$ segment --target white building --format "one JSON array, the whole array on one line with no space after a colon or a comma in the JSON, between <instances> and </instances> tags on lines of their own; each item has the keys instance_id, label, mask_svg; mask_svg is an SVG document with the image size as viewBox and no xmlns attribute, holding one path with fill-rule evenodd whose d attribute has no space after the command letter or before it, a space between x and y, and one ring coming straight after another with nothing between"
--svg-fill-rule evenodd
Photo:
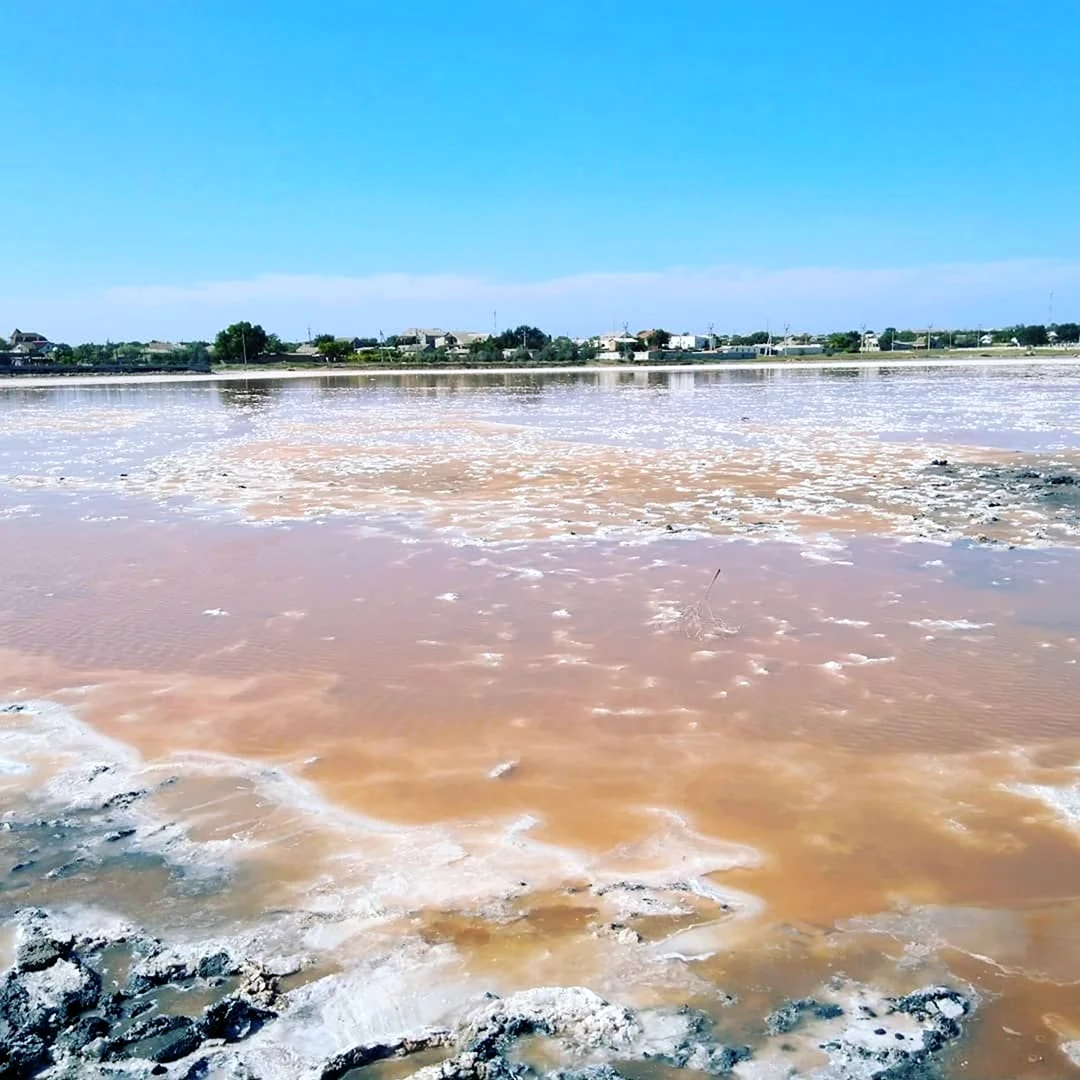
<instances>
[{"instance_id":1,"label":"white building","mask_svg":"<svg viewBox=\"0 0 1080 1080\"><path fill-rule=\"evenodd\" d=\"M641 344L637 338L620 331L614 331L609 333L598 335L593 339L601 353L617 353L622 346L633 348Z\"/></svg>"},{"instance_id":2,"label":"white building","mask_svg":"<svg viewBox=\"0 0 1080 1080\"><path fill-rule=\"evenodd\" d=\"M879 336L871 330L863 333L860 347L860 351L865 352L880 352L881 348Z\"/></svg>"},{"instance_id":3,"label":"white building","mask_svg":"<svg viewBox=\"0 0 1080 1080\"><path fill-rule=\"evenodd\" d=\"M711 336L705 336L686 333L681 334L671 334L666 348L674 350L694 352L713 348L715 344L715 338Z\"/></svg>"},{"instance_id":4,"label":"white building","mask_svg":"<svg viewBox=\"0 0 1080 1080\"><path fill-rule=\"evenodd\" d=\"M824 345L819 343L800 343L784 341L776 343L759 345L755 347L760 355L793 356L799 356L822 355L825 351Z\"/></svg>"}]
</instances>

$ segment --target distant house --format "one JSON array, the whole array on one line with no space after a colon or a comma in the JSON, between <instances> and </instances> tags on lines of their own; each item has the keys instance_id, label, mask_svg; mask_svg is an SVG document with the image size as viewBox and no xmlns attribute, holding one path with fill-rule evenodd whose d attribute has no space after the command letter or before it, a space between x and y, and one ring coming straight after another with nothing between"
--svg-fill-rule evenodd
<instances>
[{"instance_id":1,"label":"distant house","mask_svg":"<svg viewBox=\"0 0 1080 1080\"><path fill-rule=\"evenodd\" d=\"M601 353L618 353L620 347L628 346L632 348L640 344L639 338L623 332L616 331L599 335L594 339Z\"/></svg>"},{"instance_id":2,"label":"distant house","mask_svg":"<svg viewBox=\"0 0 1080 1080\"><path fill-rule=\"evenodd\" d=\"M179 347L176 343L154 340L147 343L146 348L146 352L153 354L162 354L171 353L177 351Z\"/></svg>"},{"instance_id":3,"label":"distant house","mask_svg":"<svg viewBox=\"0 0 1080 1080\"><path fill-rule=\"evenodd\" d=\"M979 339L979 344L984 347L993 345L993 336L989 333L984 333Z\"/></svg>"},{"instance_id":4,"label":"distant house","mask_svg":"<svg viewBox=\"0 0 1080 1080\"><path fill-rule=\"evenodd\" d=\"M452 334L457 340L459 346L463 347L467 347L475 343L490 340L491 334L482 332L462 331L456 331Z\"/></svg>"},{"instance_id":5,"label":"distant house","mask_svg":"<svg viewBox=\"0 0 1080 1080\"><path fill-rule=\"evenodd\" d=\"M457 338L449 332L440 328L410 328L403 331L399 336L408 339L415 339L416 347L424 351L451 347L457 344Z\"/></svg>"},{"instance_id":6,"label":"distant house","mask_svg":"<svg viewBox=\"0 0 1080 1080\"><path fill-rule=\"evenodd\" d=\"M402 339L415 339L416 344L405 347L420 351L428 351L438 349L447 349L451 350L467 348L472 343L489 339L491 334L467 331L449 331L438 328L408 328L397 335Z\"/></svg>"},{"instance_id":7,"label":"distant house","mask_svg":"<svg viewBox=\"0 0 1080 1080\"><path fill-rule=\"evenodd\" d=\"M51 344L45 336L39 333L23 331L16 329L10 336L10 352L22 355L38 355L43 354L49 350Z\"/></svg>"},{"instance_id":8,"label":"distant house","mask_svg":"<svg viewBox=\"0 0 1080 1080\"><path fill-rule=\"evenodd\" d=\"M863 333L860 345L860 351L865 352L881 352L881 347L879 335L871 331Z\"/></svg>"}]
</instances>

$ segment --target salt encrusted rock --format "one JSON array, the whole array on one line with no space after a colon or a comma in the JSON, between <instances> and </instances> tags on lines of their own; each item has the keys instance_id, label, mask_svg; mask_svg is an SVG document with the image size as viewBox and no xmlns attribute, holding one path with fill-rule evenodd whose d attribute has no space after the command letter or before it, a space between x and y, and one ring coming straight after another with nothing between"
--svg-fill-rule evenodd
<instances>
[{"instance_id":1,"label":"salt encrusted rock","mask_svg":"<svg viewBox=\"0 0 1080 1080\"><path fill-rule=\"evenodd\" d=\"M845 1080L925 1080L939 1076L942 1056L961 1036L974 1001L951 986L931 986L900 997L889 997L869 987L837 979L813 996L789 1001L767 1016L752 1047L730 1044L712 1015L687 1007L632 1010L583 987L541 987L483 1001L455 1030L431 1029L357 1046L320 1059L318 1047L298 1052L288 1039L274 1037L277 1015L290 1009L291 994L281 994L277 975L263 966L242 962L229 948L213 944L172 949L121 924L106 932L74 935L60 931L44 911L29 910L16 917L16 962L0 978L0 1077L52 1080L145 1080L163 1074L178 1080L336 1080L375 1062L445 1048L447 1059L416 1071L414 1080L537 1080L537 1070L519 1058L514 1047L523 1037L540 1036L558 1046L564 1062L542 1080L621 1080L617 1063L640 1061L717 1076L743 1075L747 1069L781 1068L789 1080L811 1080L792 1069L791 1050L801 1048L828 1055L827 1074ZM104 994L96 965L103 950L119 947L135 957L129 989ZM193 986L224 994L195 1018L159 1011L162 997Z\"/></svg>"},{"instance_id":2,"label":"salt encrusted rock","mask_svg":"<svg viewBox=\"0 0 1080 1080\"><path fill-rule=\"evenodd\" d=\"M526 1034L540 1034L559 1039L572 1051L586 1051L601 1048L611 1050L628 1049L641 1032L641 1026L634 1014L624 1006L611 1004L592 991L582 987L542 987L523 991L492 1001L471 1016L463 1027L463 1041L470 1050L504 1043Z\"/></svg>"},{"instance_id":3,"label":"salt encrusted rock","mask_svg":"<svg viewBox=\"0 0 1080 1080\"><path fill-rule=\"evenodd\" d=\"M936 1056L962 1035L962 1022L971 1012L972 1002L957 990L934 985L902 997L876 999L863 989L854 1009L849 1009L843 1030L820 1044L841 1076L855 1080L931 1080L939 1074Z\"/></svg>"},{"instance_id":4,"label":"salt encrusted rock","mask_svg":"<svg viewBox=\"0 0 1080 1080\"><path fill-rule=\"evenodd\" d=\"M772 1035L784 1034L795 1029L807 1015L822 1019L832 1019L843 1015L843 1009L835 1003L823 1003L810 998L790 1001L764 1018L767 1032Z\"/></svg>"}]
</instances>

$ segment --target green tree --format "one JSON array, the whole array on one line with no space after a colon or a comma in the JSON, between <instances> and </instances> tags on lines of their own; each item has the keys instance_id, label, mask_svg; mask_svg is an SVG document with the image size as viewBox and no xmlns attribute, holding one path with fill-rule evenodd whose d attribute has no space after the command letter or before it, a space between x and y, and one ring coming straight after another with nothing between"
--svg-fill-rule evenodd
<instances>
[{"instance_id":1,"label":"green tree","mask_svg":"<svg viewBox=\"0 0 1080 1080\"><path fill-rule=\"evenodd\" d=\"M494 340L500 349L514 349L523 347L529 350L540 350L550 341L550 337L537 327L521 325L513 329L508 329L497 336Z\"/></svg>"},{"instance_id":2,"label":"green tree","mask_svg":"<svg viewBox=\"0 0 1080 1080\"><path fill-rule=\"evenodd\" d=\"M214 358L217 363L233 364L252 360L265 353L268 337L261 325L243 321L232 324L217 334L214 345Z\"/></svg>"},{"instance_id":3,"label":"green tree","mask_svg":"<svg viewBox=\"0 0 1080 1080\"><path fill-rule=\"evenodd\" d=\"M553 339L536 353L536 359L543 363L556 364L571 364L576 362L579 358L578 346L569 337L561 336Z\"/></svg>"},{"instance_id":4,"label":"green tree","mask_svg":"<svg viewBox=\"0 0 1080 1080\"><path fill-rule=\"evenodd\" d=\"M661 329L654 329L647 334L645 340L650 348L661 349L668 345L672 336L668 331Z\"/></svg>"},{"instance_id":5,"label":"green tree","mask_svg":"<svg viewBox=\"0 0 1080 1080\"><path fill-rule=\"evenodd\" d=\"M857 330L842 332L836 332L828 335L825 342L826 351L830 353L854 353L859 351L861 344L861 335Z\"/></svg>"},{"instance_id":6,"label":"green tree","mask_svg":"<svg viewBox=\"0 0 1080 1080\"><path fill-rule=\"evenodd\" d=\"M1052 328L1057 334L1058 343L1072 343L1080 341L1080 324L1073 322L1055 324Z\"/></svg>"},{"instance_id":7,"label":"green tree","mask_svg":"<svg viewBox=\"0 0 1080 1080\"><path fill-rule=\"evenodd\" d=\"M470 360L479 363L497 363L503 360L502 350L495 339L491 338L472 342L468 348Z\"/></svg>"},{"instance_id":8,"label":"green tree","mask_svg":"<svg viewBox=\"0 0 1080 1080\"><path fill-rule=\"evenodd\" d=\"M1042 346L1048 343L1047 329L1045 325L1037 325L1018 326L1016 336L1021 345L1029 347Z\"/></svg>"},{"instance_id":9,"label":"green tree","mask_svg":"<svg viewBox=\"0 0 1080 1080\"><path fill-rule=\"evenodd\" d=\"M210 358L207 343L197 341L181 344L170 356L170 362L195 370L209 370Z\"/></svg>"},{"instance_id":10,"label":"green tree","mask_svg":"<svg viewBox=\"0 0 1080 1080\"><path fill-rule=\"evenodd\" d=\"M882 351L888 351L892 350L897 333L896 329L892 327L887 327L879 337L879 344Z\"/></svg>"},{"instance_id":11,"label":"green tree","mask_svg":"<svg viewBox=\"0 0 1080 1080\"><path fill-rule=\"evenodd\" d=\"M323 336L321 340L317 339L319 354L328 362L339 362L344 360L353 353L351 342L327 336L328 340Z\"/></svg>"}]
</instances>

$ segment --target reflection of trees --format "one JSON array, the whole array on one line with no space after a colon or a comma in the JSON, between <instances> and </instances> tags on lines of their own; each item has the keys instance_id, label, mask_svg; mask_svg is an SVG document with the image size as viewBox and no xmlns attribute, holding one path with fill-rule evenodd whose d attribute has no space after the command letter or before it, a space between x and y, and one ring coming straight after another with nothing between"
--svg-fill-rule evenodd
<instances>
[{"instance_id":1,"label":"reflection of trees","mask_svg":"<svg viewBox=\"0 0 1080 1080\"><path fill-rule=\"evenodd\" d=\"M244 410L265 409L283 396L286 384L284 380L274 379L251 380L247 379L237 379L226 382L214 382L214 386L221 404L226 407Z\"/></svg>"}]
</instances>

